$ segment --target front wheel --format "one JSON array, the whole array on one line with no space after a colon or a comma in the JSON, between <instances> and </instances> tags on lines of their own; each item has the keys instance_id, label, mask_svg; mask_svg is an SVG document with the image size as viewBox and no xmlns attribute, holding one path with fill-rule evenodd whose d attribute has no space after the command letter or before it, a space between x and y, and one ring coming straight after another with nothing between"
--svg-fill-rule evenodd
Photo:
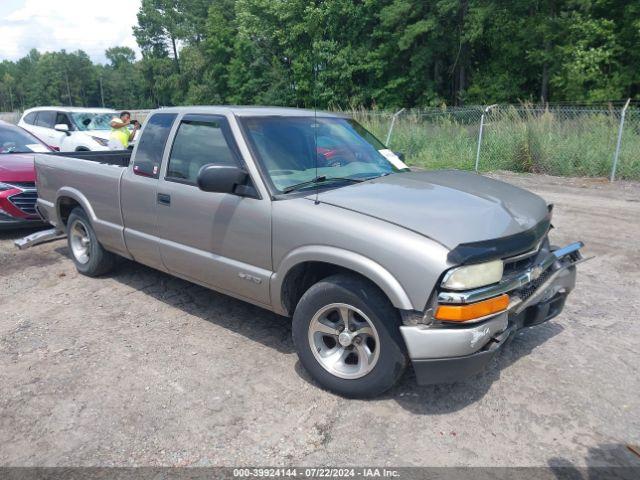
<instances>
[{"instance_id":1,"label":"front wheel","mask_svg":"<svg viewBox=\"0 0 640 480\"><path fill-rule=\"evenodd\" d=\"M398 312L390 303L384 294L366 281L354 276L340 274L329 277L312 286L302 297L296 308L293 319L293 338L301 363L316 381L326 388L347 397L369 397L377 395L392 387L402 375L407 362L399 329L400 320Z\"/></svg>"}]
</instances>

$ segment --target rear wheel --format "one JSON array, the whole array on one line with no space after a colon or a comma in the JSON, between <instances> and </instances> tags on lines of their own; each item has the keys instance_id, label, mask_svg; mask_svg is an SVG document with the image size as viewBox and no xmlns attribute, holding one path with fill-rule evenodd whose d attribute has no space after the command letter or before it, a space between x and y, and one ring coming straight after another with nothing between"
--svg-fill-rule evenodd
<instances>
[{"instance_id":1,"label":"rear wheel","mask_svg":"<svg viewBox=\"0 0 640 480\"><path fill-rule=\"evenodd\" d=\"M81 207L76 207L72 211L68 218L67 229L68 246L73 260L78 271L83 274L92 277L101 275L106 273L113 268L115 261L115 256L113 253L106 251L98 241L94 230L85 211Z\"/></svg>"},{"instance_id":2,"label":"rear wheel","mask_svg":"<svg viewBox=\"0 0 640 480\"><path fill-rule=\"evenodd\" d=\"M407 363L399 328L400 321L398 312L390 303L384 294L374 286L357 277L342 274L329 277L312 286L302 297L295 310L293 321L293 338L301 362L314 379L324 387L346 397L368 397L378 395L393 386L401 376Z\"/></svg>"}]
</instances>

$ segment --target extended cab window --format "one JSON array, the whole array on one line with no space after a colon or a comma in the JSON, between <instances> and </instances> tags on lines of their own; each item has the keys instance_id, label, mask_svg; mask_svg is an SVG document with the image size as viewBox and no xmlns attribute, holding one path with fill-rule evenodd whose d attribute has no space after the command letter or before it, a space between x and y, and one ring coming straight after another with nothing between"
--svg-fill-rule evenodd
<instances>
[{"instance_id":1,"label":"extended cab window","mask_svg":"<svg viewBox=\"0 0 640 480\"><path fill-rule=\"evenodd\" d=\"M139 141L138 148L135 155L133 170L135 174L154 178L158 178L164 150L170 131L177 114L161 113L157 113L150 117L145 126Z\"/></svg>"},{"instance_id":2,"label":"extended cab window","mask_svg":"<svg viewBox=\"0 0 640 480\"><path fill-rule=\"evenodd\" d=\"M34 125L47 128L53 128L55 123L56 112L52 111L39 111Z\"/></svg>"},{"instance_id":3,"label":"extended cab window","mask_svg":"<svg viewBox=\"0 0 640 480\"><path fill-rule=\"evenodd\" d=\"M198 173L201 167L208 164L225 165L239 165L234 148L226 119L222 117L189 115L181 122L173 144L167 169L166 179L191 184L196 183Z\"/></svg>"}]
</instances>

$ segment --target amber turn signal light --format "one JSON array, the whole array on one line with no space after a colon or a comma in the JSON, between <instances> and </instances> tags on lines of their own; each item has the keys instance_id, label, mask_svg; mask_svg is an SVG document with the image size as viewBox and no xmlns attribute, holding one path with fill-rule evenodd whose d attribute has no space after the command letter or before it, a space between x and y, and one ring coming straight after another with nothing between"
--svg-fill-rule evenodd
<instances>
[{"instance_id":1,"label":"amber turn signal light","mask_svg":"<svg viewBox=\"0 0 640 480\"><path fill-rule=\"evenodd\" d=\"M509 296L505 294L489 299L474 303L461 305L438 305L435 315L435 318L439 320L458 322L463 322L475 319L503 311L509 306Z\"/></svg>"}]
</instances>

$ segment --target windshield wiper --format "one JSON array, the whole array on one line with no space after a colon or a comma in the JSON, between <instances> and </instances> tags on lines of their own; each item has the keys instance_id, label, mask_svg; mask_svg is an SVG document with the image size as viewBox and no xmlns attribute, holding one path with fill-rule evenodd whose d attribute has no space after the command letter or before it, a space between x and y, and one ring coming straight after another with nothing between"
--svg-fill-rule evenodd
<instances>
[{"instance_id":1,"label":"windshield wiper","mask_svg":"<svg viewBox=\"0 0 640 480\"><path fill-rule=\"evenodd\" d=\"M364 178L362 181L367 181L372 180L390 175L392 173L390 172L384 172L382 174Z\"/></svg>"},{"instance_id":2,"label":"windshield wiper","mask_svg":"<svg viewBox=\"0 0 640 480\"><path fill-rule=\"evenodd\" d=\"M359 179L347 177L329 177L322 175L323 176L318 176L313 179L303 182L289 186L283 189L282 192L286 194L304 187L310 185L332 181L345 181L355 183L360 183L364 181L363 179Z\"/></svg>"}]
</instances>

